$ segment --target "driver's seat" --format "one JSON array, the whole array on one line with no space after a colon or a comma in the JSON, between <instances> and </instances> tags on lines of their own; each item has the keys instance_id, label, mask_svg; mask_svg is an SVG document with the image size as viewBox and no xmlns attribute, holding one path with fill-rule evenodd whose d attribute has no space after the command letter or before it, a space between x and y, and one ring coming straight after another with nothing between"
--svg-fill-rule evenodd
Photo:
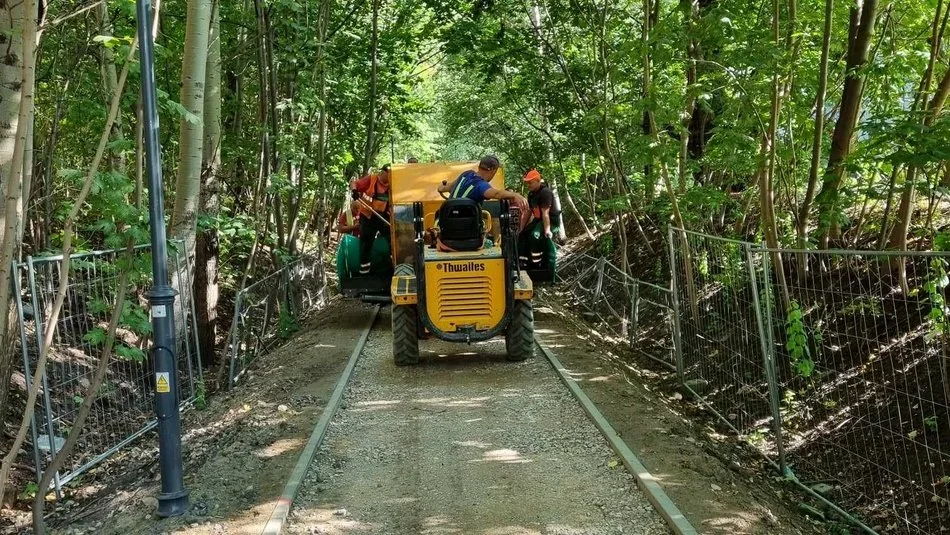
<instances>
[{"instance_id":1,"label":"driver's seat","mask_svg":"<svg viewBox=\"0 0 950 535\"><path fill-rule=\"evenodd\" d=\"M485 228L482 216L482 211L478 203L468 198L447 199L439 209L436 220L439 229L438 240L438 249L446 251L476 251L482 248L484 242Z\"/></svg>"}]
</instances>

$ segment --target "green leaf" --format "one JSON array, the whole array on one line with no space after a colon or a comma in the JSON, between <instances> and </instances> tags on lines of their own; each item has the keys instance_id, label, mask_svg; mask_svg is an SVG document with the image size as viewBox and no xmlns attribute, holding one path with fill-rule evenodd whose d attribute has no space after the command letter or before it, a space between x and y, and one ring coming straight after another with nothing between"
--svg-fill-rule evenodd
<instances>
[{"instance_id":1,"label":"green leaf","mask_svg":"<svg viewBox=\"0 0 950 535\"><path fill-rule=\"evenodd\" d=\"M101 344L105 341L106 337L106 330L100 327L96 327L83 336L83 340L92 345L97 346Z\"/></svg>"}]
</instances>

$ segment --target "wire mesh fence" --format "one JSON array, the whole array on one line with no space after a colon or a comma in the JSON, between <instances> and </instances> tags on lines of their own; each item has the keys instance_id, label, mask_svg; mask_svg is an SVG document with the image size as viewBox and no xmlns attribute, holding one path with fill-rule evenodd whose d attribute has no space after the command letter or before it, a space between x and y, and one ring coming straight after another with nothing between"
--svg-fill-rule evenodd
<instances>
[{"instance_id":1,"label":"wire mesh fence","mask_svg":"<svg viewBox=\"0 0 950 535\"><path fill-rule=\"evenodd\" d=\"M948 310L945 304L949 255L940 253L769 250L759 246L676 229L669 237L674 264L674 287L681 314L678 335L682 343L683 384L729 428L810 492L855 514L849 518L869 532L869 525L890 533L937 533L950 522L950 427L948 367Z\"/></svg>"},{"instance_id":2,"label":"wire mesh fence","mask_svg":"<svg viewBox=\"0 0 950 535\"><path fill-rule=\"evenodd\" d=\"M682 380L685 387L719 417L726 428L745 438L778 465L780 444L774 432L773 382L767 351L769 341L764 335L762 302L769 298L763 290L769 285L760 285L767 275L760 253L752 250L751 244L685 231L675 231L669 239L674 266L673 278L680 304L679 336L682 346Z\"/></svg>"},{"instance_id":3,"label":"wire mesh fence","mask_svg":"<svg viewBox=\"0 0 950 535\"><path fill-rule=\"evenodd\" d=\"M668 369L675 369L674 349L672 331L674 312L670 289L634 278L615 266L604 257L599 258L585 254L576 254L559 267L557 275L561 291L567 293L568 303L588 320L604 338L616 343L622 343L641 354L658 362Z\"/></svg>"},{"instance_id":4,"label":"wire mesh fence","mask_svg":"<svg viewBox=\"0 0 950 535\"><path fill-rule=\"evenodd\" d=\"M151 246L140 246L131 251L113 250L71 255L64 304L56 324L31 433L38 475L42 472L65 441L101 358L107 327L117 298L120 270L128 269L128 291L117 331L113 354L107 373L76 446L61 471L53 478L57 494L63 485L96 465L155 426L154 401L154 375L148 352L152 330L146 295L151 281ZM14 277L24 372L29 383L39 357L40 346L50 326L52 308L60 287L62 256L32 257L16 267L21 277ZM168 268L175 278L184 282L174 307L180 392L176 393L184 406L192 402L200 391L201 377L190 270L184 255L172 246Z\"/></svg>"},{"instance_id":5,"label":"wire mesh fence","mask_svg":"<svg viewBox=\"0 0 950 535\"><path fill-rule=\"evenodd\" d=\"M939 533L950 523L950 384L948 380L948 315L944 302L949 255L938 253L914 253L839 251L805 252L781 250L762 255L783 258L785 285L772 281L775 313L770 334L774 337L788 463L800 478L825 486L825 493L844 507L859 512L869 523L892 533Z\"/></svg>"},{"instance_id":6,"label":"wire mesh fence","mask_svg":"<svg viewBox=\"0 0 950 535\"><path fill-rule=\"evenodd\" d=\"M326 293L327 283L321 250L310 253L305 253L277 270L247 285L238 292L235 298L235 307L230 334L228 388L236 385L252 362L298 329L302 320L313 312L323 308L327 301Z\"/></svg>"}]
</instances>

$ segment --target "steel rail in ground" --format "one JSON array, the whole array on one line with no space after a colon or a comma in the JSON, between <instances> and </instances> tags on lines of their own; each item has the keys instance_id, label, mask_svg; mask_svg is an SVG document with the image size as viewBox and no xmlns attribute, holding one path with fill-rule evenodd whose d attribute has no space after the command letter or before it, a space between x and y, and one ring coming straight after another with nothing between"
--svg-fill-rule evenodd
<instances>
[{"instance_id":1,"label":"steel rail in ground","mask_svg":"<svg viewBox=\"0 0 950 535\"><path fill-rule=\"evenodd\" d=\"M638 486L675 535L694 535L698 533L658 483L656 477L652 475L636 456L578 384L569 374L554 354L539 341L536 336L535 341L544 356L557 373L562 382L570 391L622 461L627 470L636 478Z\"/></svg>"},{"instance_id":2,"label":"steel rail in ground","mask_svg":"<svg viewBox=\"0 0 950 535\"><path fill-rule=\"evenodd\" d=\"M376 305L363 329L351 354L346 366L337 383L333 393L315 427L305 448L301 453L280 497L277 501L270 517L263 530L261 535L279 535L286 525L293 502L296 498L304 478L315 455L325 436L330 423L341 405L344 393L370 333L376 322L381 306Z\"/></svg>"}]
</instances>

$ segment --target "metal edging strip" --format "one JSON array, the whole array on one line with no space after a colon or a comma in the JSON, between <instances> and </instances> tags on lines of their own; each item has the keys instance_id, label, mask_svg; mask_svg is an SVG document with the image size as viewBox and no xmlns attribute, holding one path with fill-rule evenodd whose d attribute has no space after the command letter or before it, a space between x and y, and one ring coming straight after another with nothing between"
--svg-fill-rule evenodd
<instances>
[{"instance_id":1,"label":"metal edging strip","mask_svg":"<svg viewBox=\"0 0 950 535\"><path fill-rule=\"evenodd\" d=\"M614 451L620 456L625 467L636 478L639 488L644 492L656 511L660 514L673 532L678 535L694 535L698 533L657 482L655 477L651 474L617 433L599 410L567 372L555 355L535 337L535 342L559 376L562 382L566 385L607 440Z\"/></svg>"},{"instance_id":2,"label":"metal edging strip","mask_svg":"<svg viewBox=\"0 0 950 535\"><path fill-rule=\"evenodd\" d=\"M277 502L273 512L261 533L265 535L279 535L282 531L287 522L292 504L298 494L300 487L319 446L322 442L330 423L340 406L343 398L343 394L354 371L357 362L371 330L376 321L380 308L379 304L374 308L369 320L355 346L353 351L329 401L323 411L305 448L301 453L297 463L287 482L283 492Z\"/></svg>"}]
</instances>

